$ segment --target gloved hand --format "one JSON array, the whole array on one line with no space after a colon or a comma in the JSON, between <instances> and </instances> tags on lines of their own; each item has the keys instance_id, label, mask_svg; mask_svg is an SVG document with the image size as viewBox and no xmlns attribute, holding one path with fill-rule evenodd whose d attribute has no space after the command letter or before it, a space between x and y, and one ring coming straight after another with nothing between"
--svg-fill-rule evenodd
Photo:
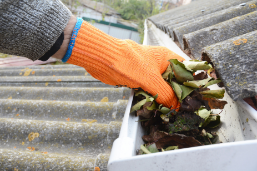
<instances>
[{"instance_id":1,"label":"gloved hand","mask_svg":"<svg viewBox=\"0 0 257 171\"><path fill-rule=\"evenodd\" d=\"M68 51L62 61L68 60L68 63L83 67L95 78L107 84L114 85L114 86L119 85L126 86L132 88L141 88L154 96L154 95L158 94L157 102L172 109L175 109L179 107L179 102L172 88L162 79L162 74L167 68L169 64L168 60L173 59L184 60L183 58L164 47L159 47L140 45L130 40L123 40L117 39L108 35L94 27L87 22L78 20L73 32L72 39L70 43ZM69 52L72 55L69 57Z\"/></svg>"}]
</instances>

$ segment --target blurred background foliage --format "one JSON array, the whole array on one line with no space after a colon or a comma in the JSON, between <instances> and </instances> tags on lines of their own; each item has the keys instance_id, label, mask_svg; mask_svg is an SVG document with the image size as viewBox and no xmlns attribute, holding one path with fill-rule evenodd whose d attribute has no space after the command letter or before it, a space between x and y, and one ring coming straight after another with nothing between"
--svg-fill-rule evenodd
<instances>
[{"instance_id":1,"label":"blurred background foliage","mask_svg":"<svg viewBox=\"0 0 257 171\"><path fill-rule=\"evenodd\" d=\"M165 11L168 9L168 6L160 7L159 3L155 0L95 0L93 1L100 2L101 2L111 7L121 14L121 17L125 20L127 20L132 21L138 25L138 31L140 34L141 43L143 42L144 32L144 23L145 19L149 17ZM62 0L63 3L67 5L70 10L76 15L74 8L75 8L80 5L80 0Z\"/></svg>"}]
</instances>

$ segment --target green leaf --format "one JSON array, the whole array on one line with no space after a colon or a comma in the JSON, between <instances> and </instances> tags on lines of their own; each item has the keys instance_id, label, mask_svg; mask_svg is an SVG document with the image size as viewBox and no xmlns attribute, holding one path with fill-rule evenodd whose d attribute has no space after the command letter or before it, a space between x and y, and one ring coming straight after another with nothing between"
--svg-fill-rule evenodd
<instances>
[{"instance_id":1,"label":"green leaf","mask_svg":"<svg viewBox=\"0 0 257 171\"><path fill-rule=\"evenodd\" d=\"M192 60L190 61L183 61L183 65L184 64L186 69L192 72L194 72L198 70L207 70L211 68L212 68L211 64L207 64L209 63L205 61Z\"/></svg>"},{"instance_id":2,"label":"green leaf","mask_svg":"<svg viewBox=\"0 0 257 171\"><path fill-rule=\"evenodd\" d=\"M208 109L201 107L203 108L198 109L198 111L196 113L197 115L206 120L210 115L211 113L211 111L207 110Z\"/></svg>"},{"instance_id":3,"label":"green leaf","mask_svg":"<svg viewBox=\"0 0 257 171\"><path fill-rule=\"evenodd\" d=\"M154 143L150 145L146 148L152 153L160 152L159 151L157 148L155 143Z\"/></svg>"},{"instance_id":4,"label":"green leaf","mask_svg":"<svg viewBox=\"0 0 257 171\"><path fill-rule=\"evenodd\" d=\"M140 94L146 97L152 97L143 91L141 90L137 92L136 91L135 96L138 96Z\"/></svg>"},{"instance_id":5,"label":"green leaf","mask_svg":"<svg viewBox=\"0 0 257 171\"><path fill-rule=\"evenodd\" d=\"M220 116L218 115L214 116L212 115L204 122L203 127L205 127L214 128L220 125L221 121L220 123Z\"/></svg>"},{"instance_id":6,"label":"green leaf","mask_svg":"<svg viewBox=\"0 0 257 171\"><path fill-rule=\"evenodd\" d=\"M146 96L146 99L144 99L135 104L131 109L130 113L131 113L140 109L146 102L150 102L154 101L154 98L149 96ZM152 107L151 105L150 109Z\"/></svg>"},{"instance_id":7,"label":"green leaf","mask_svg":"<svg viewBox=\"0 0 257 171\"><path fill-rule=\"evenodd\" d=\"M147 154L151 154L151 152L143 145L141 145L140 148L143 152Z\"/></svg>"},{"instance_id":8,"label":"green leaf","mask_svg":"<svg viewBox=\"0 0 257 171\"><path fill-rule=\"evenodd\" d=\"M174 150L179 149L178 146L170 146L166 148L165 151Z\"/></svg>"},{"instance_id":9,"label":"green leaf","mask_svg":"<svg viewBox=\"0 0 257 171\"><path fill-rule=\"evenodd\" d=\"M200 92L200 94L204 95L203 96L203 97L210 98L216 98L220 99L224 97L225 89L222 89L218 90L208 90Z\"/></svg>"},{"instance_id":10,"label":"green leaf","mask_svg":"<svg viewBox=\"0 0 257 171\"><path fill-rule=\"evenodd\" d=\"M181 103L183 99L188 96L191 92L195 90L195 88L187 87L183 85L180 85L180 87L182 90L182 96L180 100Z\"/></svg>"},{"instance_id":11,"label":"green leaf","mask_svg":"<svg viewBox=\"0 0 257 171\"><path fill-rule=\"evenodd\" d=\"M187 87L183 85L179 85L178 83L172 81L171 84L175 93L181 103L183 99L187 96L193 91L194 91L195 88Z\"/></svg>"},{"instance_id":12,"label":"green leaf","mask_svg":"<svg viewBox=\"0 0 257 171\"><path fill-rule=\"evenodd\" d=\"M175 82L172 82L171 84L175 93L176 93L177 98L180 100L182 96L182 89L181 89L179 84Z\"/></svg>"},{"instance_id":13,"label":"green leaf","mask_svg":"<svg viewBox=\"0 0 257 171\"><path fill-rule=\"evenodd\" d=\"M140 101L134 105L131 109L130 113L131 113L140 109L147 101L147 99L144 99Z\"/></svg>"},{"instance_id":14,"label":"green leaf","mask_svg":"<svg viewBox=\"0 0 257 171\"><path fill-rule=\"evenodd\" d=\"M176 59L171 59L168 61L170 61L174 75L177 81L181 83L188 81L190 81L194 80L194 78L191 72L190 72L185 68L184 64L180 62Z\"/></svg>"},{"instance_id":15,"label":"green leaf","mask_svg":"<svg viewBox=\"0 0 257 171\"><path fill-rule=\"evenodd\" d=\"M209 133L207 133L207 137L209 138L213 138L213 135Z\"/></svg>"},{"instance_id":16,"label":"green leaf","mask_svg":"<svg viewBox=\"0 0 257 171\"><path fill-rule=\"evenodd\" d=\"M222 81L219 79L215 80L212 80L206 84L203 88L205 88L214 84L220 83Z\"/></svg>"},{"instance_id":17,"label":"green leaf","mask_svg":"<svg viewBox=\"0 0 257 171\"><path fill-rule=\"evenodd\" d=\"M154 97L153 95L154 100L156 100L158 96L158 95L157 93Z\"/></svg>"},{"instance_id":18,"label":"green leaf","mask_svg":"<svg viewBox=\"0 0 257 171\"><path fill-rule=\"evenodd\" d=\"M167 115L164 114L160 115L160 116L164 122L169 122L169 117Z\"/></svg>"},{"instance_id":19,"label":"green leaf","mask_svg":"<svg viewBox=\"0 0 257 171\"><path fill-rule=\"evenodd\" d=\"M164 114L166 114L170 112L170 109L166 107L162 107L159 111Z\"/></svg>"},{"instance_id":20,"label":"green leaf","mask_svg":"<svg viewBox=\"0 0 257 171\"><path fill-rule=\"evenodd\" d=\"M214 78L209 77L211 78L207 78L202 80L192 81L185 82L183 83L186 87L187 86L195 88L198 88L207 84L208 84L208 82L212 79Z\"/></svg>"},{"instance_id":21,"label":"green leaf","mask_svg":"<svg viewBox=\"0 0 257 171\"><path fill-rule=\"evenodd\" d=\"M152 110L157 109L157 105L156 102L152 102L154 103L149 107L147 107L147 110Z\"/></svg>"},{"instance_id":22,"label":"green leaf","mask_svg":"<svg viewBox=\"0 0 257 171\"><path fill-rule=\"evenodd\" d=\"M169 65L165 72L164 72L162 76L164 80L168 80L169 74L172 74L172 69L170 65Z\"/></svg>"},{"instance_id":23,"label":"green leaf","mask_svg":"<svg viewBox=\"0 0 257 171\"><path fill-rule=\"evenodd\" d=\"M199 125L199 127L206 127L213 128L217 127L220 123L220 116L218 115L210 115L204 122Z\"/></svg>"}]
</instances>

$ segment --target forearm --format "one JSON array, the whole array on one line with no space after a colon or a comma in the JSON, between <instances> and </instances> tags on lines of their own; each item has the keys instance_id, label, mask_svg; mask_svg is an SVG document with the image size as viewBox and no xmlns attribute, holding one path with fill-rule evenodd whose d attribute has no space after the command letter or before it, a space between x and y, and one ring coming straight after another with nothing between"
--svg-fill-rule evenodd
<instances>
[{"instance_id":1,"label":"forearm","mask_svg":"<svg viewBox=\"0 0 257 171\"><path fill-rule=\"evenodd\" d=\"M76 17L72 15L70 18L70 19L67 25L64 30L64 39L62 44L60 48L52 57L59 59L62 59L66 53L67 49L68 51L68 47L72 34L72 33L77 21Z\"/></svg>"},{"instance_id":2,"label":"forearm","mask_svg":"<svg viewBox=\"0 0 257 171\"><path fill-rule=\"evenodd\" d=\"M8 54L23 56L27 57L33 60L36 60L43 56L51 48L63 31L67 25L70 19L71 13L59 0L36 0L32 1L22 0L7 0L3 1L0 1L0 52Z\"/></svg>"}]
</instances>

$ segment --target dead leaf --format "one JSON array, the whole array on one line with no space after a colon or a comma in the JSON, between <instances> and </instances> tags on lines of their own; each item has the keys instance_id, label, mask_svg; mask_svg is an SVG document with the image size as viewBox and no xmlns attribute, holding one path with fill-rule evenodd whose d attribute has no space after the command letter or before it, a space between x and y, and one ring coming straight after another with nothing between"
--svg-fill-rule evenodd
<instances>
[{"instance_id":1,"label":"dead leaf","mask_svg":"<svg viewBox=\"0 0 257 171\"><path fill-rule=\"evenodd\" d=\"M42 152L40 153L46 154L49 152Z\"/></svg>"},{"instance_id":2,"label":"dead leaf","mask_svg":"<svg viewBox=\"0 0 257 171\"><path fill-rule=\"evenodd\" d=\"M146 118L150 118L152 113L154 113L152 112L154 111L147 109L153 105L153 102L147 102L143 105L142 109L137 110L136 115L137 116L142 116Z\"/></svg>"},{"instance_id":3,"label":"dead leaf","mask_svg":"<svg viewBox=\"0 0 257 171\"><path fill-rule=\"evenodd\" d=\"M100 102L108 102L109 101L108 97L103 97L105 98L102 98Z\"/></svg>"},{"instance_id":4,"label":"dead leaf","mask_svg":"<svg viewBox=\"0 0 257 171\"><path fill-rule=\"evenodd\" d=\"M13 147L16 148L16 147L17 146Z\"/></svg>"},{"instance_id":5,"label":"dead leaf","mask_svg":"<svg viewBox=\"0 0 257 171\"><path fill-rule=\"evenodd\" d=\"M46 81L45 86L48 86L48 82L47 83Z\"/></svg>"},{"instance_id":6,"label":"dead leaf","mask_svg":"<svg viewBox=\"0 0 257 171\"><path fill-rule=\"evenodd\" d=\"M194 78L194 80L202 80L208 78L208 76L206 72L200 72L202 73L198 73L198 74L193 76Z\"/></svg>"},{"instance_id":7,"label":"dead leaf","mask_svg":"<svg viewBox=\"0 0 257 171\"><path fill-rule=\"evenodd\" d=\"M32 74L35 74L35 71L32 71Z\"/></svg>"},{"instance_id":8,"label":"dead leaf","mask_svg":"<svg viewBox=\"0 0 257 171\"><path fill-rule=\"evenodd\" d=\"M55 75L52 76L55 77Z\"/></svg>"},{"instance_id":9,"label":"dead leaf","mask_svg":"<svg viewBox=\"0 0 257 171\"><path fill-rule=\"evenodd\" d=\"M22 142L22 145L26 144L24 143L26 142Z\"/></svg>"},{"instance_id":10,"label":"dead leaf","mask_svg":"<svg viewBox=\"0 0 257 171\"><path fill-rule=\"evenodd\" d=\"M208 104L211 109L224 109L224 106L228 103L226 101L222 101L217 99L211 98L207 98L203 97L203 101L204 100L208 101Z\"/></svg>"},{"instance_id":11,"label":"dead leaf","mask_svg":"<svg viewBox=\"0 0 257 171\"><path fill-rule=\"evenodd\" d=\"M56 81L59 82L63 80L59 79Z\"/></svg>"},{"instance_id":12,"label":"dead leaf","mask_svg":"<svg viewBox=\"0 0 257 171\"><path fill-rule=\"evenodd\" d=\"M19 73L19 75L22 75L22 73Z\"/></svg>"},{"instance_id":13,"label":"dead leaf","mask_svg":"<svg viewBox=\"0 0 257 171\"><path fill-rule=\"evenodd\" d=\"M224 96L225 90L223 89L219 89L221 90L210 90L202 91L199 93L203 95L203 97L210 98L219 98L217 99L225 97Z\"/></svg>"},{"instance_id":14,"label":"dead leaf","mask_svg":"<svg viewBox=\"0 0 257 171\"><path fill-rule=\"evenodd\" d=\"M29 141L33 141L34 139L39 137L39 133L37 133L31 132L28 136Z\"/></svg>"},{"instance_id":15,"label":"dead leaf","mask_svg":"<svg viewBox=\"0 0 257 171\"><path fill-rule=\"evenodd\" d=\"M186 136L181 134L175 134L171 135L168 135L158 140L156 143L157 148L160 149L165 148L171 146L178 146L179 148L179 149L191 147L199 146L203 145L200 142L193 137Z\"/></svg>"},{"instance_id":16,"label":"dead leaf","mask_svg":"<svg viewBox=\"0 0 257 171\"><path fill-rule=\"evenodd\" d=\"M87 71L86 73L85 71L85 76L88 75Z\"/></svg>"},{"instance_id":17,"label":"dead leaf","mask_svg":"<svg viewBox=\"0 0 257 171\"><path fill-rule=\"evenodd\" d=\"M19 115L20 114L16 114L17 118Z\"/></svg>"},{"instance_id":18,"label":"dead leaf","mask_svg":"<svg viewBox=\"0 0 257 171\"><path fill-rule=\"evenodd\" d=\"M7 99L12 99L12 96L11 96Z\"/></svg>"},{"instance_id":19,"label":"dead leaf","mask_svg":"<svg viewBox=\"0 0 257 171\"><path fill-rule=\"evenodd\" d=\"M66 121L70 121L70 118L67 118Z\"/></svg>"}]
</instances>

